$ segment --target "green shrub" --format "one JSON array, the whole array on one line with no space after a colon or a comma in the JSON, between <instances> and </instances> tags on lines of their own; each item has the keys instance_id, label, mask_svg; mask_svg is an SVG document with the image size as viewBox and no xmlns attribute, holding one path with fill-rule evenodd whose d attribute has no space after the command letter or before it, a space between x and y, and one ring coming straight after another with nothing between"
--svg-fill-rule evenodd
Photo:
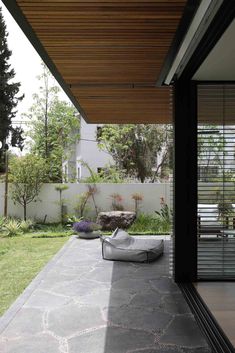
<instances>
[{"instance_id":1,"label":"green shrub","mask_svg":"<svg viewBox=\"0 0 235 353\"><path fill-rule=\"evenodd\" d=\"M153 232L159 233L160 231L161 222L160 222L159 218L158 218L153 215L146 214L142 213L143 214L139 214L139 215L135 221L128 230L128 231L133 232L148 232L148 231L152 233Z\"/></svg>"},{"instance_id":2,"label":"green shrub","mask_svg":"<svg viewBox=\"0 0 235 353\"><path fill-rule=\"evenodd\" d=\"M161 207L160 211L155 211L155 213L156 213L160 223L160 230L163 232L170 232L171 228L171 223L173 212L165 202L163 196L161 199Z\"/></svg>"},{"instance_id":3,"label":"green shrub","mask_svg":"<svg viewBox=\"0 0 235 353\"><path fill-rule=\"evenodd\" d=\"M29 219L25 221L23 220L19 223L20 227L20 230L24 233L30 232L32 230L34 223L32 220Z\"/></svg>"},{"instance_id":4,"label":"green shrub","mask_svg":"<svg viewBox=\"0 0 235 353\"><path fill-rule=\"evenodd\" d=\"M14 219L10 219L6 221L3 228L7 236L10 236L8 237L19 235L21 232L20 226L20 222Z\"/></svg>"},{"instance_id":5,"label":"green shrub","mask_svg":"<svg viewBox=\"0 0 235 353\"><path fill-rule=\"evenodd\" d=\"M72 223L79 222L84 218L80 217L81 218L74 216L76 215L66 215L65 222L67 226L71 226L74 224Z\"/></svg>"},{"instance_id":6,"label":"green shrub","mask_svg":"<svg viewBox=\"0 0 235 353\"><path fill-rule=\"evenodd\" d=\"M0 217L0 230L1 232L4 228L4 226L6 222L6 218L4 217Z\"/></svg>"},{"instance_id":7,"label":"green shrub","mask_svg":"<svg viewBox=\"0 0 235 353\"><path fill-rule=\"evenodd\" d=\"M159 211L155 211L155 213L167 223L170 223L171 221L171 212L167 204L163 204L161 208L160 213Z\"/></svg>"},{"instance_id":8,"label":"green shrub","mask_svg":"<svg viewBox=\"0 0 235 353\"><path fill-rule=\"evenodd\" d=\"M90 174L90 176L86 178L80 180L80 182L85 183L90 183L94 184L101 183L121 183L126 182L125 173L125 171L121 170L115 166L111 165L106 165L101 171L97 172L92 169L89 165L89 164L84 161L81 161L82 165L86 168L87 168Z\"/></svg>"},{"instance_id":9,"label":"green shrub","mask_svg":"<svg viewBox=\"0 0 235 353\"><path fill-rule=\"evenodd\" d=\"M159 221L159 232L162 233L170 233L171 229L171 221L161 217L162 216L157 216L157 217Z\"/></svg>"}]
</instances>

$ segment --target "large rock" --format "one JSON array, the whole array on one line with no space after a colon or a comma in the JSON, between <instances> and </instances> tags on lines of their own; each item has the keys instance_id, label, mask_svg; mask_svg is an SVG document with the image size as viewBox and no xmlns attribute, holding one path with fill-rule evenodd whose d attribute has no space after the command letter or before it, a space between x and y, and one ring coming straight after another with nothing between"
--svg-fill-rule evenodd
<instances>
[{"instance_id":1,"label":"large rock","mask_svg":"<svg viewBox=\"0 0 235 353\"><path fill-rule=\"evenodd\" d=\"M106 230L111 231L109 230L114 230L118 227L119 228L125 229L131 226L131 225L134 221L136 217L136 216L135 212L123 211L111 211L109 212L100 212L97 218L97 223L101 225L102 229L102 230Z\"/></svg>"}]
</instances>

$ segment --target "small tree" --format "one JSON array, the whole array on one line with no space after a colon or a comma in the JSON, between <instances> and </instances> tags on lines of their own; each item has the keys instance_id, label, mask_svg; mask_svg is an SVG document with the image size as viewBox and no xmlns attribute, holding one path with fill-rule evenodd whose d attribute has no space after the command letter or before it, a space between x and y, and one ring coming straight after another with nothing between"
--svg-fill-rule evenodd
<instances>
[{"instance_id":1,"label":"small tree","mask_svg":"<svg viewBox=\"0 0 235 353\"><path fill-rule=\"evenodd\" d=\"M143 200L143 196L139 193L135 193L131 195L131 197L134 201L135 207L135 211L136 215L138 214L140 207L140 205Z\"/></svg>"},{"instance_id":2,"label":"small tree","mask_svg":"<svg viewBox=\"0 0 235 353\"><path fill-rule=\"evenodd\" d=\"M85 192L78 195L77 200L74 207L75 210L78 215L78 217L83 218L85 213L88 211L87 204L88 201L90 197L90 195L88 191Z\"/></svg>"},{"instance_id":3,"label":"small tree","mask_svg":"<svg viewBox=\"0 0 235 353\"><path fill-rule=\"evenodd\" d=\"M97 185L89 185L87 186L88 188L88 192L90 195L90 196L92 199L94 206L96 214L97 217L99 212L98 207L96 203L95 196L95 195L98 191L97 187L95 186Z\"/></svg>"},{"instance_id":4,"label":"small tree","mask_svg":"<svg viewBox=\"0 0 235 353\"><path fill-rule=\"evenodd\" d=\"M68 189L69 187L65 184L60 184L55 187L56 192L57 191L59 191L59 197L60 213L60 217L61 223L64 223L64 201L65 201L62 197L62 192Z\"/></svg>"},{"instance_id":5,"label":"small tree","mask_svg":"<svg viewBox=\"0 0 235 353\"><path fill-rule=\"evenodd\" d=\"M10 180L12 183L12 197L13 201L18 203L23 206L24 212L24 221L27 217L27 205L36 200L39 194L42 184L46 178L47 172L47 168L45 162L42 158L32 155L28 155L23 157L13 158L10 162Z\"/></svg>"},{"instance_id":6,"label":"small tree","mask_svg":"<svg viewBox=\"0 0 235 353\"><path fill-rule=\"evenodd\" d=\"M111 194L110 196L112 200L112 209L115 211L122 211L124 210L124 206L122 205L123 199L123 198L120 194L116 193Z\"/></svg>"},{"instance_id":7,"label":"small tree","mask_svg":"<svg viewBox=\"0 0 235 353\"><path fill-rule=\"evenodd\" d=\"M91 197L95 208L96 215L98 215L98 208L95 200L95 196L94 196L98 191L95 185L91 186L92 185L88 185L88 190L83 193L80 194L74 208L76 212L77 212L79 217L84 217L84 215L88 210L87 203Z\"/></svg>"}]
</instances>

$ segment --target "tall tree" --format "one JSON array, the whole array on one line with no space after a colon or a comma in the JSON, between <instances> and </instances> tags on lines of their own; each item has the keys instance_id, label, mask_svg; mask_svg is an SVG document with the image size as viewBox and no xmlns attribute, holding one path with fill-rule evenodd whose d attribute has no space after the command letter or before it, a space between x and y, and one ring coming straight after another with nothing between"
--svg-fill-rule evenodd
<instances>
[{"instance_id":1,"label":"tall tree","mask_svg":"<svg viewBox=\"0 0 235 353\"><path fill-rule=\"evenodd\" d=\"M59 99L59 94L60 90L46 66L42 63L42 74L38 78L41 84L38 93L34 94L34 102L29 112L26 116L30 119L31 123L29 134L30 138L31 138L30 149L32 153L45 159L49 167L48 181L57 182L62 182L62 160L68 158L73 144L78 137L80 123L75 108L70 104Z\"/></svg>"},{"instance_id":2,"label":"tall tree","mask_svg":"<svg viewBox=\"0 0 235 353\"><path fill-rule=\"evenodd\" d=\"M224 158L228 152L226 146L230 141L226 141L226 137L223 133L223 129L219 126L207 125L201 125L198 134L198 156L200 167L201 174L200 176L204 181L208 181L212 178L215 178L219 176L218 172L222 169L224 162ZM217 172L215 170L218 168Z\"/></svg>"},{"instance_id":3,"label":"tall tree","mask_svg":"<svg viewBox=\"0 0 235 353\"><path fill-rule=\"evenodd\" d=\"M138 124L134 125L130 124L122 125L104 125L98 136L99 144L100 148L109 152L119 168L126 171L127 175L138 178L143 183L147 178L151 178L153 182L159 174L162 165L167 162L169 145L170 145L170 135L167 126L150 124Z\"/></svg>"},{"instance_id":4,"label":"tall tree","mask_svg":"<svg viewBox=\"0 0 235 353\"><path fill-rule=\"evenodd\" d=\"M10 67L12 66L8 63L12 53L9 49L7 43L7 37L8 35L3 17L1 7L0 10L0 140L2 143L3 148L0 151L0 173L5 172L5 153L6 141L9 135L11 135L10 145L22 148L23 144L23 140L21 135L22 131L20 128L12 128L12 119L16 116L17 112L15 108L17 107L18 102L22 100L24 96L17 96L19 92L20 86L20 82L12 82L15 76L15 71Z\"/></svg>"}]
</instances>

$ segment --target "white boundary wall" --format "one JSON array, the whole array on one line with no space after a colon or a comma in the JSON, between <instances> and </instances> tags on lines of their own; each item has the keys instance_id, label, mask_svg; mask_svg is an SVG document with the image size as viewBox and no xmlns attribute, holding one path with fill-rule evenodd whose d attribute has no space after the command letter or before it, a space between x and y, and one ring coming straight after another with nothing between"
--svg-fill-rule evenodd
<instances>
[{"instance_id":1,"label":"white boundary wall","mask_svg":"<svg viewBox=\"0 0 235 353\"><path fill-rule=\"evenodd\" d=\"M95 200L100 211L108 211L112 209L111 205L112 201L110 195L114 193L120 194L123 198L123 205L125 210L134 210L134 202L131 198L131 195L135 193L140 193L143 197L140 212L144 213L153 214L155 210L160 210L160 198L163 197L166 203L170 206L170 193L171 187L170 183L136 184L109 184L96 184L98 192L95 195ZM55 190L55 186L59 184L44 184L41 190L39 197L40 201L30 203L27 208L27 217L35 220L36 221L43 221L46 215L46 222L58 222L60 218L59 197L59 192ZM87 190L87 184L82 184L68 183L69 189L62 192L62 197L66 200L66 204L68 208L68 214L74 214L74 205L79 195ZM16 217L23 218L23 207L18 204L12 203L10 191L11 187L9 187L8 211L8 215ZM0 216L3 216L4 204L4 183L0 183ZM90 216L95 216L94 206L91 201L88 202Z\"/></svg>"}]
</instances>

